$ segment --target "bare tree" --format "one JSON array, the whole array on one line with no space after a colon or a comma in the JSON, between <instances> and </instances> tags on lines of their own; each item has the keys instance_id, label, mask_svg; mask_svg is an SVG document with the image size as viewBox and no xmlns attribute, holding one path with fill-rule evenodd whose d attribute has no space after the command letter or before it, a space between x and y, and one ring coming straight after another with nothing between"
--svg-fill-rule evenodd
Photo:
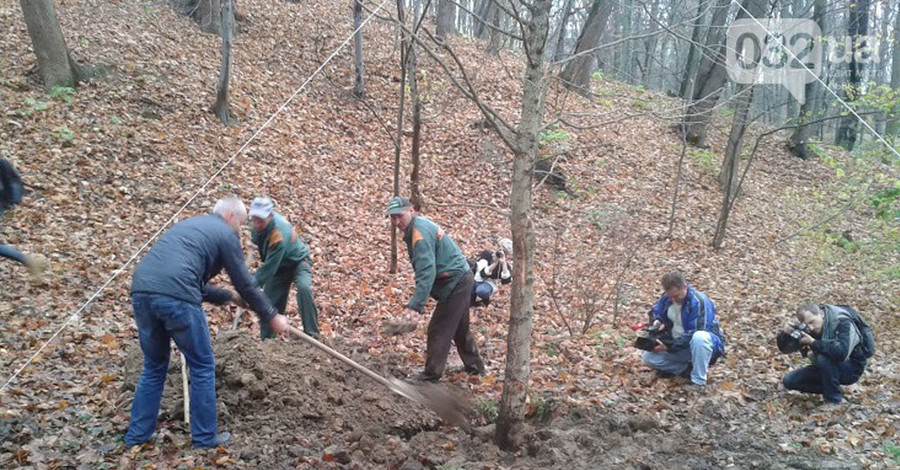
<instances>
[{"instance_id":1,"label":"bare tree","mask_svg":"<svg viewBox=\"0 0 900 470\"><path fill-rule=\"evenodd\" d=\"M436 34L439 39L446 39L455 33L455 26L457 7L455 0L437 0L436 9L437 23Z\"/></svg>"},{"instance_id":2,"label":"bare tree","mask_svg":"<svg viewBox=\"0 0 900 470\"><path fill-rule=\"evenodd\" d=\"M851 50L847 53L851 54L849 64L849 82L843 94L844 101L852 101L858 98L861 92L863 63L858 60L858 53L860 49L865 50L867 44L860 44L868 34L868 19L870 0L855 0L849 3L848 26L848 34L851 40ZM839 122L835 137L835 144L843 147L848 150L853 150L859 136L859 120L854 116L849 116Z\"/></svg>"},{"instance_id":3,"label":"bare tree","mask_svg":"<svg viewBox=\"0 0 900 470\"><path fill-rule=\"evenodd\" d=\"M719 177L722 188L722 202L713 242L713 247L718 250L722 247L726 233L727 224L733 205L733 200L738 197L738 181L743 139L750 122L748 117L753 98L753 85L735 83L734 86L736 101L734 105L734 117L727 144L723 162ZM746 0L742 8L738 13L737 18L762 18L765 14L766 0Z\"/></svg>"},{"instance_id":4,"label":"bare tree","mask_svg":"<svg viewBox=\"0 0 900 470\"><path fill-rule=\"evenodd\" d=\"M355 73L354 90L353 95L359 98L364 97L365 91L363 54L362 35L361 27L362 21L362 7L361 0L353 0L353 21L355 34L354 35L354 63Z\"/></svg>"},{"instance_id":5,"label":"bare tree","mask_svg":"<svg viewBox=\"0 0 900 470\"><path fill-rule=\"evenodd\" d=\"M214 108L215 115L219 118L223 125L231 124L232 118L229 108L229 88L231 64L232 52L232 41L234 21L233 0L222 0L221 7L221 12L222 50L220 80L218 85L216 102Z\"/></svg>"},{"instance_id":6,"label":"bare tree","mask_svg":"<svg viewBox=\"0 0 900 470\"><path fill-rule=\"evenodd\" d=\"M393 175L393 196L399 196L400 186L400 161L402 146L402 141L404 120L405 98L407 74L407 55L409 50L410 36L405 32L405 28L401 28L400 67L400 93L397 120ZM391 227L391 250L390 273L395 274L398 268L398 235L396 227L392 224ZM404 0L397 0L397 10L398 20L401 25L405 25Z\"/></svg>"},{"instance_id":7,"label":"bare tree","mask_svg":"<svg viewBox=\"0 0 900 470\"><path fill-rule=\"evenodd\" d=\"M692 144L701 146L705 145L709 115L711 111L715 106L727 81L727 72L725 68L725 27L728 17L731 4L731 0L717 0L713 13L711 22L705 45L706 53L702 56L693 85L694 90L685 116L684 123L688 140Z\"/></svg>"},{"instance_id":8,"label":"bare tree","mask_svg":"<svg viewBox=\"0 0 900 470\"><path fill-rule=\"evenodd\" d=\"M410 201L416 211L422 211L423 200L420 187L421 161L420 155L421 143L421 129L422 125L421 110L422 105L418 88L417 65L417 56L415 44L411 40L409 51L409 73L410 95L412 110L412 138L410 184ZM421 0L413 0L413 25L418 25L423 14L421 10Z\"/></svg>"},{"instance_id":9,"label":"bare tree","mask_svg":"<svg viewBox=\"0 0 900 470\"><path fill-rule=\"evenodd\" d=\"M892 52L891 73L890 86L896 93L900 93L900 8L895 14L893 30ZM891 135L897 135L900 131L900 117L897 116L900 111L900 106L894 106L887 127L887 133Z\"/></svg>"},{"instance_id":10,"label":"bare tree","mask_svg":"<svg viewBox=\"0 0 900 470\"><path fill-rule=\"evenodd\" d=\"M596 54L592 51L598 47L602 36L607 26L613 4L613 0L593 0L590 12L583 28L576 43L574 54L575 57L570 60L561 74L560 79L566 86L580 93L589 93L591 76L596 68Z\"/></svg>"},{"instance_id":11,"label":"bare tree","mask_svg":"<svg viewBox=\"0 0 900 470\"><path fill-rule=\"evenodd\" d=\"M820 103L819 82L815 80L806 84L805 89L805 102L801 105L798 120L798 126L792 134L789 140L789 148L794 155L802 159L808 159L814 155L809 146L809 140L812 136L814 130L813 126L807 123L819 110L825 108ZM822 31L825 31L825 13L827 6L827 0L815 0L812 19L816 22Z\"/></svg>"},{"instance_id":12,"label":"bare tree","mask_svg":"<svg viewBox=\"0 0 900 470\"><path fill-rule=\"evenodd\" d=\"M706 30L704 23L706 12L710 0L699 0L698 5L697 12L693 22L691 40L688 46L688 54L685 64L684 74L680 85L679 96L686 99L692 98L689 94L697 66L699 55L698 45L702 44L705 36Z\"/></svg>"},{"instance_id":13,"label":"bare tree","mask_svg":"<svg viewBox=\"0 0 900 470\"><path fill-rule=\"evenodd\" d=\"M523 32L526 65L523 83L522 109L514 138L510 139L514 155L510 207L510 220L513 243L513 279L511 293L511 307L507 346L507 355L504 384L496 430L495 441L501 448L508 449L517 447L516 436L524 419L530 370L530 353L534 296L533 287L534 241L532 186L532 173L539 142L538 137L545 111L544 90L546 79L544 68L544 51L549 30L549 16L552 0L534 0L528 7L531 14L529 19L517 18Z\"/></svg>"},{"instance_id":14,"label":"bare tree","mask_svg":"<svg viewBox=\"0 0 900 470\"><path fill-rule=\"evenodd\" d=\"M74 61L68 48L58 21L53 0L20 0L21 6L28 31L37 60L39 73L44 86L48 92L55 86L73 87L79 82L89 78L90 72L86 69L81 67Z\"/></svg>"}]
</instances>

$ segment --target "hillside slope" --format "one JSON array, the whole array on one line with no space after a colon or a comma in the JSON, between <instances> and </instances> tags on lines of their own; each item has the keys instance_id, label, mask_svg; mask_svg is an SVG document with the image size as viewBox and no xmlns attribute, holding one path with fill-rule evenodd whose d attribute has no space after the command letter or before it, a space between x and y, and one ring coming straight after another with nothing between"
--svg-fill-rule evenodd
<instances>
[{"instance_id":1,"label":"hillside slope","mask_svg":"<svg viewBox=\"0 0 900 470\"><path fill-rule=\"evenodd\" d=\"M899 262L897 250L886 252L881 266L868 266L798 230L824 220L834 209L835 171L826 164L792 159L778 138L764 141L732 218L726 247L718 253L709 248L720 199L714 168L687 158L672 239L665 239L681 139L670 127L681 106L677 101L614 82L598 81L593 102L551 89L548 119L567 113L567 119L589 128L562 127L543 152L562 153L574 199L542 186L535 192L538 239L533 376L535 416L555 417L557 424L517 466L629 464L635 468L657 468L651 453L636 449L663 434L666 455L677 457L683 436L703 441L695 456L677 461L686 468L717 468L761 454L757 468L785 468L793 462L833 461L835 468L880 467L890 462L900 406L897 384L899 280L872 275ZM239 2L246 19L235 42L232 106L239 124L224 129L210 112L218 73L219 42L161 3L69 1L58 4L62 27L77 58L113 69L108 78L79 87L70 99L48 97L34 84L35 61L17 3L0 4L0 71L0 156L14 161L31 187L24 203L3 220L0 240L49 257L53 269L39 282L29 280L22 267L0 262L1 372L8 378L219 169L352 30L346 2ZM325 337L348 354L387 373L402 375L421 367L424 333L392 338L381 333L384 323L400 313L412 286L411 270L402 249L398 276L388 274L390 231L382 209L391 191L393 145L383 126L393 129L399 89L398 42L392 28L376 21L365 30L368 106L352 99L351 51L344 49L314 82L186 209L181 218L209 211L217 196L270 194L282 212L308 235L315 260L314 283ZM127 297L131 269L124 271L53 342L2 398L0 463L44 467L156 462L171 466L211 464L228 456L196 456L185 450L183 425L173 418L164 424L175 437L155 450L125 453L115 443L127 423L132 377L122 371L137 342ZM420 61L425 108L423 181L429 216L446 228L468 254L489 247L508 231L508 222L492 210L464 205L505 207L508 196L511 157L492 132L471 125L481 118L427 57ZM818 412L817 401L778 390L781 375L802 358L777 355L772 334L795 306L811 299L857 305L878 331L879 350L862 382L848 389L850 404L839 411ZM641 319L658 293L658 276L677 268L717 303L729 342L729 357L712 371L710 393L694 398L678 383L654 380L631 348L629 325ZM400 407L352 395L370 384L351 381L320 405L326 421L249 409L229 410L232 416L265 421L280 435L273 439L252 422L222 421L239 436L225 465L284 467L301 464L334 466L334 446L350 446L356 430L376 440L366 459L392 445L379 437L384 421L375 414ZM402 411L397 456L350 462L359 467L453 463L507 469L514 461L461 431L418 421ZM473 324L491 374L481 380L451 377L485 408L498 399L502 381L507 302L502 293L490 307L474 311ZM489 102L511 120L518 114L518 56L485 57L478 43L459 37L453 42ZM335 380L306 361L298 370L315 378L304 386L268 384L272 406L299 408L279 393L317 393L316 380ZM866 240L868 211L859 205L826 224ZM352 429L353 411L342 411L341 402L366 399L374 431ZM577 432L598 435L608 428L621 437L578 449L570 448ZM208 308L213 334L230 327L236 307ZM598 312L586 334L569 335L566 322L578 333L579 313ZM264 346L281 361L298 345L285 342ZM631 457L613 452L634 434ZM712 154L721 156L723 132L714 132ZM568 411L584 408L598 414L580 421ZM615 421L623 415L648 419L651 425ZM613 319L613 298L618 298L618 318ZM619 291L609 295L622 272ZM725 114L716 124L728 128ZM290 459L276 450L290 448Z\"/></svg>"}]
</instances>

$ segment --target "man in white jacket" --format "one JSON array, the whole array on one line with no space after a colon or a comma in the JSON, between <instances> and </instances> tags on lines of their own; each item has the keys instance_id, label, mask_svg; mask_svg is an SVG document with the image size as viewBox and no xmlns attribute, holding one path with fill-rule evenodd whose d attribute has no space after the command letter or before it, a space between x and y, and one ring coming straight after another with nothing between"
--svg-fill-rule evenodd
<instances>
[{"instance_id":1,"label":"man in white jacket","mask_svg":"<svg viewBox=\"0 0 900 470\"><path fill-rule=\"evenodd\" d=\"M476 261L474 276L475 283L473 288L472 299L473 306L479 303L486 306L490 304L490 296L499 288L499 284L509 284L511 280L511 264L506 257L512 252L512 240L504 238L499 241L499 249L493 253L487 250L481 252Z\"/></svg>"}]
</instances>

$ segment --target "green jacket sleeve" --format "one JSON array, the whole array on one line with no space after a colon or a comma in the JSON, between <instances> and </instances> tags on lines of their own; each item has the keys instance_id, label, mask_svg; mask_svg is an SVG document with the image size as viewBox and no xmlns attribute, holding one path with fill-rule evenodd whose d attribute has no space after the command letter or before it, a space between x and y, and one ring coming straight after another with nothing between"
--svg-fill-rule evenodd
<instances>
[{"instance_id":1,"label":"green jacket sleeve","mask_svg":"<svg viewBox=\"0 0 900 470\"><path fill-rule=\"evenodd\" d=\"M436 278L436 263L432 241L426 237L418 240L415 244L412 251L413 255L412 263L415 271L415 282L416 286L414 295L407 304L407 308L422 313L427 300Z\"/></svg>"},{"instance_id":2,"label":"green jacket sleeve","mask_svg":"<svg viewBox=\"0 0 900 470\"><path fill-rule=\"evenodd\" d=\"M285 241L277 242L274 246L269 246L268 251L261 267L256 271L254 275L258 285L262 287L266 286L268 282L272 279L280 266L285 254Z\"/></svg>"}]
</instances>

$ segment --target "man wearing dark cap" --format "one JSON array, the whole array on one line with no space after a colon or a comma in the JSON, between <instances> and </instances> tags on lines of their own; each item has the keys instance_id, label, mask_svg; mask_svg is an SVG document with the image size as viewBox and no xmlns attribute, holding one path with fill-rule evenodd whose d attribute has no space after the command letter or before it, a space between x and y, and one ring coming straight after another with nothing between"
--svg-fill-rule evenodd
<instances>
[{"instance_id":1,"label":"man wearing dark cap","mask_svg":"<svg viewBox=\"0 0 900 470\"><path fill-rule=\"evenodd\" d=\"M208 284L224 267L240 297L257 313L261 324L266 324L280 334L288 329L286 318L278 313L259 288L245 265L239 235L247 214L244 204L238 198L226 198L217 202L213 214L194 217L178 222L162 235L134 270L131 288L133 313L144 358L143 369L136 388L129 427L125 437L125 445L132 446L152 440L169 365L170 339L174 341L184 356L190 372L190 423L193 447L208 448L226 444L231 439L228 433L217 434L215 365L207 321L201 305L203 301L221 305L237 299L230 291L214 287Z\"/></svg>"},{"instance_id":2,"label":"man wearing dark cap","mask_svg":"<svg viewBox=\"0 0 900 470\"><path fill-rule=\"evenodd\" d=\"M274 210L274 204L269 198L259 197L252 202L249 214L253 243L257 246L262 264L255 274L255 278L279 313L284 314L292 284L296 285L298 307L305 334L315 337L319 336L316 307L312 290L311 257L307 246L288 221ZM266 324L260 324L260 334L263 339L274 338L274 332Z\"/></svg>"},{"instance_id":3,"label":"man wearing dark cap","mask_svg":"<svg viewBox=\"0 0 900 470\"><path fill-rule=\"evenodd\" d=\"M394 196L388 203L387 212L393 225L403 232L403 239L406 243L410 260L415 272L415 293L406 305L405 314L411 317L423 313L426 301L429 295L438 302L428 326L425 370L418 378L425 381L438 381L443 374L452 341L454 342L467 372L480 375L484 373L484 366L471 333L469 312L473 285L473 275L464 256L452 238L430 220L416 215L408 199Z\"/></svg>"}]
</instances>

